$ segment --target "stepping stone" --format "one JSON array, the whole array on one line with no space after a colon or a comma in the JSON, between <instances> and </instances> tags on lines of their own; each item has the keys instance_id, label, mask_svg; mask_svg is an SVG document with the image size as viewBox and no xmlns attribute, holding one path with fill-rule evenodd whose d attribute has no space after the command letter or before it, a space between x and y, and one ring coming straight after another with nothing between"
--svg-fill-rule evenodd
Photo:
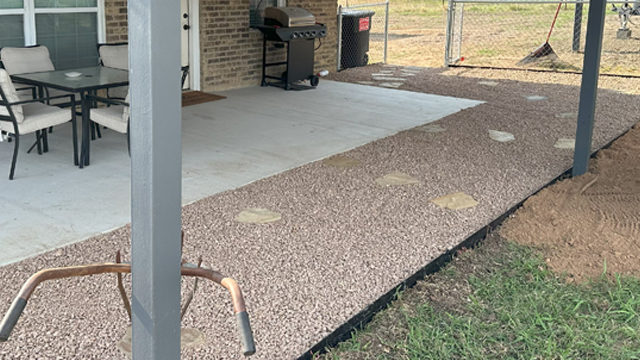
<instances>
[{"instance_id":1,"label":"stepping stone","mask_svg":"<svg viewBox=\"0 0 640 360\"><path fill-rule=\"evenodd\" d=\"M399 82L386 82L378 84L383 87L392 88L398 88L404 84L405 83Z\"/></svg>"},{"instance_id":2,"label":"stepping stone","mask_svg":"<svg viewBox=\"0 0 640 360\"><path fill-rule=\"evenodd\" d=\"M494 87L498 85L498 82L494 81L478 81L477 83L478 85L489 86Z\"/></svg>"},{"instance_id":3,"label":"stepping stone","mask_svg":"<svg viewBox=\"0 0 640 360\"><path fill-rule=\"evenodd\" d=\"M555 114L556 119L557 118L564 119L575 119L578 117L578 113L572 112L564 112L566 113L561 113Z\"/></svg>"},{"instance_id":4,"label":"stepping stone","mask_svg":"<svg viewBox=\"0 0 640 360\"><path fill-rule=\"evenodd\" d=\"M188 348L195 348L205 343L205 338L204 334L200 331L196 329L188 328L181 328L181 346L183 349ZM123 352L127 358L132 358L132 332L131 327L128 327L122 339L118 342L116 346L119 350Z\"/></svg>"},{"instance_id":5,"label":"stepping stone","mask_svg":"<svg viewBox=\"0 0 640 360\"><path fill-rule=\"evenodd\" d=\"M575 139L571 138L559 138L555 144L554 145L555 148L561 149L565 149L574 150L575 148Z\"/></svg>"},{"instance_id":6,"label":"stepping stone","mask_svg":"<svg viewBox=\"0 0 640 360\"><path fill-rule=\"evenodd\" d=\"M405 78L393 77L383 76L379 76L377 77L373 77L374 80L379 81L393 81L391 82L401 81L403 82L407 80Z\"/></svg>"},{"instance_id":7,"label":"stepping stone","mask_svg":"<svg viewBox=\"0 0 640 360\"><path fill-rule=\"evenodd\" d=\"M381 73L375 73L370 75L373 77L383 77L390 76L394 73L392 72L384 72L386 73L379 72Z\"/></svg>"},{"instance_id":8,"label":"stepping stone","mask_svg":"<svg viewBox=\"0 0 640 360\"><path fill-rule=\"evenodd\" d=\"M446 128L445 128L438 124L427 124L414 128L415 131L417 131L429 133L438 133L446 131Z\"/></svg>"},{"instance_id":9,"label":"stepping stone","mask_svg":"<svg viewBox=\"0 0 640 360\"><path fill-rule=\"evenodd\" d=\"M412 71L422 71L423 69L424 68L413 66L407 66L403 67L403 70Z\"/></svg>"},{"instance_id":10,"label":"stepping stone","mask_svg":"<svg viewBox=\"0 0 640 360\"><path fill-rule=\"evenodd\" d=\"M359 84L366 85L375 85L376 83L372 81L358 81Z\"/></svg>"},{"instance_id":11,"label":"stepping stone","mask_svg":"<svg viewBox=\"0 0 640 360\"><path fill-rule=\"evenodd\" d=\"M489 130L489 134L490 138L496 141L501 142L510 142L515 140L515 136L509 132L505 132L496 130Z\"/></svg>"},{"instance_id":12,"label":"stepping stone","mask_svg":"<svg viewBox=\"0 0 640 360\"><path fill-rule=\"evenodd\" d=\"M235 220L241 223L252 224L264 224L274 222L281 220L281 214L262 208L251 208L241 212L236 216Z\"/></svg>"},{"instance_id":13,"label":"stepping stone","mask_svg":"<svg viewBox=\"0 0 640 360\"><path fill-rule=\"evenodd\" d=\"M546 96L532 95L530 96L525 96L525 98L529 101L533 102L534 101L539 101L546 100L547 98Z\"/></svg>"},{"instance_id":14,"label":"stepping stone","mask_svg":"<svg viewBox=\"0 0 640 360\"><path fill-rule=\"evenodd\" d=\"M471 196L462 192L458 192L450 194L431 200L431 202L440 207L452 210L460 210L468 208L476 207L479 203Z\"/></svg>"},{"instance_id":15,"label":"stepping stone","mask_svg":"<svg viewBox=\"0 0 640 360\"><path fill-rule=\"evenodd\" d=\"M404 72L402 73L398 76L408 77L412 77L418 75L415 73L406 73Z\"/></svg>"},{"instance_id":16,"label":"stepping stone","mask_svg":"<svg viewBox=\"0 0 640 360\"><path fill-rule=\"evenodd\" d=\"M383 186L396 186L417 184L421 182L415 178L403 173L399 172L395 172L388 174L375 180L378 185Z\"/></svg>"},{"instance_id":17,"label":"stepping stone","mask_svg":"<svg viewBox=\"0 0 640 360\"><path fill-rule=\"evenodd\" d=\"M360 165L361 162L357 159L353 159L343 155L337 155L323 160L323 164L334 167L341 168L351 168Z\"/></svg>"}]
</instances>

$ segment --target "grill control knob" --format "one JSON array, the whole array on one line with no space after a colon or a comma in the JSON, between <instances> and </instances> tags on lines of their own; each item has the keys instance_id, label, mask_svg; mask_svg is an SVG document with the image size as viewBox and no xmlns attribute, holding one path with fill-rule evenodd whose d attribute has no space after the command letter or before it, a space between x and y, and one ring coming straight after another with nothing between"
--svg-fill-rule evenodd
<instances>
[{"instance_id":1,"label":"grill control knob","mask_svg":"<svg viewBox=\"0 0 640 360\"><path fill-rule=\"evenodd\" d=\"M293 39L297 39L299 37L299 33L298 32L294 32L293 34L292 32L292 37Z\"/></svg>"},{"instance_id":2,"label":"grill control knob","mask_svg":"<svg viewBox=\"0 0 640 360\"><path fill-rule=\"evenodd\" d=\"M308 31L305 33L306 37L311 37L311 33Z\"/></svg>"}]
</instances>

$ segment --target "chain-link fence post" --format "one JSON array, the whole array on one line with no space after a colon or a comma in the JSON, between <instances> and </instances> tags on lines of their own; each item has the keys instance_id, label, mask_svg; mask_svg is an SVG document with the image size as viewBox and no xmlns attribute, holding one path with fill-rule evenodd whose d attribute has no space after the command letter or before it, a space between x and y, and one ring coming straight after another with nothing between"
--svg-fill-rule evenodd
<instances>
[{"instance_id":1,"label":"chain-link fence post","mask_svg":"<svg viewBox=\"0 0 640 360\"><path fill-rule=\"evenodd\" d=\"M581 33L583 13L583 3L576 3L575 6L574 19L574 23L572 49L575 52L579 51L581 42Z\"/></svg>"},{"instance_id":2,"label":"chain-link fence post","mask_svg":"<svg viewBox=\"0 0 640 360\"><path fill-rule=\"evenodd\" d=\"M384 47L383 64L387 64L388 51L389 29L389 16L390 2L391 1L387 0L386 5L385 21L384 40Z\"/></svg>"},{"instance_id":3,"label":"chain-link fence post","mask_svg":"<svg viewBox=\"0 0 640 360\"><path fill-rule=\"evenodd\" d=\"M446 33L445 46L444 67L448 67L450 64L450 53L452 38L453 27L454 15L454 4L453 0L448 0L447 18Z\"/></svg>"},{"instance_id":4,"label":"chain-link fence post","mask_svg":"<svg viewBox=\"0 0 640 360\"><path fill-rule=\"evenodd\" d=\"M343 27L342 23L343 19L343 9L342 5L339 5L338 10L338 23L337 28L338 26L337 39L337 71L341 70L342 48L342 37Z\"/></svg>"}]
</instances>

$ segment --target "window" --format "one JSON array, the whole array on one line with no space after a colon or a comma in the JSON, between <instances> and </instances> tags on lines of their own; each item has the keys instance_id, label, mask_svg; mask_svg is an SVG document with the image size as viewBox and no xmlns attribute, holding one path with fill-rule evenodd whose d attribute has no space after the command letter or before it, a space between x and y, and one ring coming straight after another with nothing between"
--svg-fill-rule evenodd
<instances>
[{"instance_id":1,"label":"window","mask_svg":"<svg viewBox=\"0 0 640 360\"><path fill-rule=\"evenodd\" d=\"M265 8L269 7L278 6L278 0L250 0L250 26L264 25L263 13Z\"/></svg>"},{"instance_id":2,"label":"window","mask_svg":"<svg viewBox=\"0 0 640 360\"><path fill-rule=\"evenodd\" d=\"M104 0L0 0L0 47L11 46L19 46L40 44L48 47L53 62L57 69L62 69L95 65L99 62L97 58L96 43L104 38L103 22L104 16Z\"/></svg>"}]
</instances>

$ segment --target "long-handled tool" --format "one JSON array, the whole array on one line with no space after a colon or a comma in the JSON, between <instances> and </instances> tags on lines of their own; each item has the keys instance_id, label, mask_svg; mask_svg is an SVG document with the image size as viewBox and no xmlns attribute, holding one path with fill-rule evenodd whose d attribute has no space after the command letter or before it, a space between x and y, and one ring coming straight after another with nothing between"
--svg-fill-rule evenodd
<instances>
[{"instance_id":1,"label":"long-handled tool","mask_svg":"<svg viewBox=\"0 0 640 360\"><path fill-rule=\"evenodd\" d=\"M555 52L552 48L549 42L557 20L559 13L561 9L562 3L559 3L552 24L547 37L545 43L540 46L534 50L528 55L518 62L517 65L525 65L536 62L543 59L547 59L554 60L558 58L557 54Z\"/></svg>"},{"instance_id":2,"label":"long-handled tool","mask_svg":"<svg viewBox=\"0 0 640 360\"><path fill-rule=\"evenodd\" d=\"M59 268L45 269L34 274L26 281L0 324L0 342L7 341L11 333L22 313L30 297L41 283L45 281L74 277L86 276L109 273L121 274L126 273L131 273L131 265L117 262ZM180 268L182 276L208 279L226 288L231 296L234 310L241 339L244 356L255 354L255 346L249 320L241 290L235 281L213 270L194 266L184 265Z\"/></svg>"}]
</instances>

